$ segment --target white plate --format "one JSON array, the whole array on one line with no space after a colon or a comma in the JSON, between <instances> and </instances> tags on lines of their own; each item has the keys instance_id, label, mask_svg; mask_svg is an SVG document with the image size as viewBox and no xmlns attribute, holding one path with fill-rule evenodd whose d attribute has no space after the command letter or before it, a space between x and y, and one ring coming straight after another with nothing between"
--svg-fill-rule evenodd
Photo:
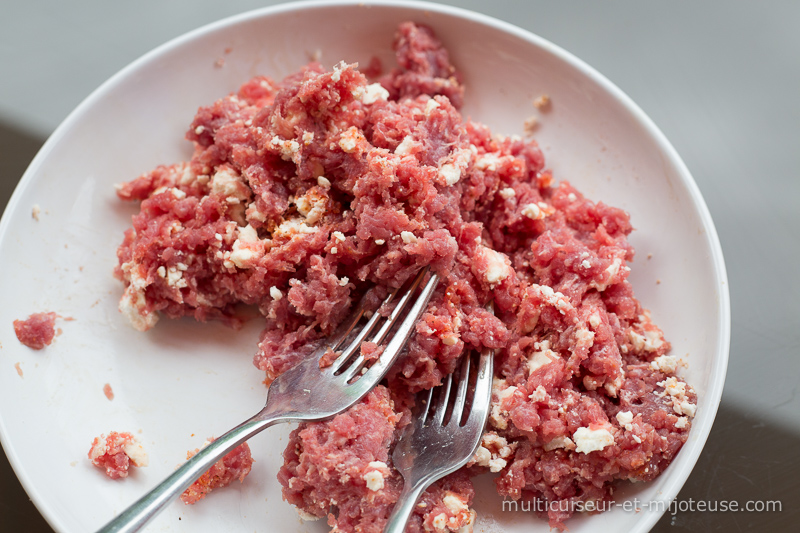
<instances>
[{"instance_id":1,"label":"white plate","mask_svg":"<svg viewBox=\"0 0 800 533\"><path fill-rule=\"evenodd\" d=\"M589 197L629 210L636 229L631 239L638 252L631 278L638 296L673 344L673 353L690 361L686 377L699 394L698 414L686 445L669 469L653 483L627 487L618 493L621 501L641 500L640 513L619 508L601 515L575 518L568 523L571 531L648 531L662 513L645 508L648 501L673 499L690 473L710 430L721 395L729 345L729 303L723 259L714 227L697 187L675 151L648 118L623 93L590 67L547 41L495 19L444 6L418 3L321 2L284 5L238 16L194 31L153 51L120 72L87 98L52 135L24 175L0 223L0 289L4 303L0 316L0 437L16 473L45 518L59 532L93 531L173 470L189 450L236 424L260 408L264 398L263 374L251 364L261 326L255 321L238 333L219 324L164 320L147 334L134 331L116 309L122 286L112 276L116 248L135 208L116 200L113 184L131 179L157 165L189 158L192 147L182 137L196 109L230 92L256 73L279 78L300 68L317 50L328 67L342 59L364 65L375 54L391 65L390 43L397 23L410 18L431 25L448 48L468 87L464 114L489 124L496 133L521 133L524 119L536 113L530 102L544 92L552 97L552 109L542 116L537 136L557 180L568 179ZM282 501L276 476L289 427L274 427L250 442L257 462L246 483L218 492L194 507L173 504L148 531L208 533L223 531L326 531L324 523L302 523L292 507ZM150 455L150 465L123 481L110 481L85 458L93 436L113 430L138 432ZM45 309L76 319L57 323L64 331L49 348L37 353L17 343L11 321ZM529 514L503 512L487 481L476 501L481 520L477 531L549 531L545 522ZM102 394L107 382L117 395L111 402ZM37 222L30 214L35 203L42 211ZM19 363L25 377L18 377L14 364Z\"/></svg>"}]
</instances>

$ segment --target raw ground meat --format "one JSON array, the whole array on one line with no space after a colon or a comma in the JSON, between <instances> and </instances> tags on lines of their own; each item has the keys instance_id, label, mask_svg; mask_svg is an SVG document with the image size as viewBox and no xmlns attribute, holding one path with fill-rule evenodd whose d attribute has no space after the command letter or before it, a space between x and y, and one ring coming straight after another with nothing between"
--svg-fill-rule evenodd
<instances>
[{"instance_id":1,"label":"raw ground meat","mask_svg":"<svg viewBox=\"0 0 800 533\"><path fill-rule=\"evenodd\" d=\"M488 470L497 473L497 490L503 497L545 500L553 506L547 517L552 527L564 528L572 503L611 500L615 483L654 479L670 462L686 439L697 400L693 390L675 376L679 365L663 335L634 296L628 277L634 252L626 238L633 228L625 211L589 200L564 180L557 186L535 141L492 135L488 128L459 115L464 89L446 51L428 27L404 22L395 39L398 67L381 76L376 62L369 64L369 79L353 65L339 63L331 71L314 62L280 82L257 76L233 94L199 110L186 135L196 148L191 161L160 167L118 187L121 199L142 201L119 249L117 275L126 285L120 308L138 330L153 327L160 316L219 319L235 326L241 322L238 304L256 305L266 320L253 363L264 372L267 384L313 350L316 341L331 332L370 286L374 302L428 264L442 279L406 350L385 381L356 406L327 422L302 424L292 435L279 476L286 498L307 518L325 518L336 531L380 532L403 484L390 459L398 430L407 424L415 393L437 385L467 349L496 348L493 405L489 429L471 465L430 487L410 524L411 531L467 531L473 521L471 475ZM493 299L495 315L484 309Z\"/></svg>"},{"instance_id":2,"label":"raw ground meat","mask_svg":"<svg viewBox=\"0 0 800 533\"><path fill-rule=\"evenodd\" d=\"M15 320L13 324L16 336L21 343L35 350L40 350L51 343L55 335L55 321L58 315L53 312L32 313L26 320Z\"/></svg>"},{"instance_id":3,"label":"raw ground meat","mask_svg":"<svg viewBox=\"0 0 800 533\"><path fill-rule=\"evenodd\" d=\"M148 463L148 457L142 446L131 433L110 432L107 436L103 434L93 440L88 456L93 465L104 470L106 475L113 479L127 478L130 466L145 467Z\"/></svg>"},{"instance_id":4,"label":"raw ground meat","mask_svg":"<svg viewBox=\"0 0 800 533\"><path fill-rule=\"evenodd\" d=\"M179 498L187 505L193 504L204 498L214 489L220 488L230 485L236 478L242 483L251 470L253 461L248 443L244 443L234 449L217 462L188 488ZM199 448L186 454L188 460L199 451ZM215 440L211 438L209 442Z\"/></svg>"}]
</instances>

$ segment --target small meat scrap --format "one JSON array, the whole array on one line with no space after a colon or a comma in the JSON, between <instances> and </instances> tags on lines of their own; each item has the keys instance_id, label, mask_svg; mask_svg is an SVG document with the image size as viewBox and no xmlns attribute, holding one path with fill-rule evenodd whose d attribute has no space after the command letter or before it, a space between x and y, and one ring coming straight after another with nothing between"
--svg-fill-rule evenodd
<instances>
[{"instance_id":1,"label":"small meat scrap","mask_svg":"<svg viewBox=\"0 0 800 533\"><path fill-rule=\"evenodd\" d=\"M238 478L242 483L251 470L253 461L248 443L243 443L218 461L185 491L180 498L186 505L191 505L204 498L214 489L225 487ZM186 454L188 460L201 450L197 449ZM208 443L213 442L214 438L210 438Z\"/></svg>"},{"instance_id":2,"label":"small meat scrap","mask_svg":"<svg viewBox=\"0 0 800 533\"><path fill-rule=\"evenodd\" d=\"M114 399L114 393L112 388L110 384L106 383L103 387L103 391L105 396L110 401Z\"/></svg>"},{"instance_id":3,"label":"small meat scrap","mask_svg":"<svg viewBox=\"0 0 800 533\"><path fill-rule=\"evenodd\" d=\"M121 433L113 431L107 435L103 434L93 440L88 456L93 465L105 471L106 475L112 479L127 478L131 464L137 467L145 467L148 463L148 456L140 442L130 433L125 432Z\"/></svg>"},{"instance_id":4,"label":"small meat scrap","mask_svg":"<svg viewBox=\"0 0 800 533\"><path fill-rule=\"evenodd\" d=\"M26 320L15 320L13 323L15 334L21 343L35 350L40 350L51 343L55 335L55 328L54 326L57 314L53 312L32 313Z\"/></svg>"},{"instance_id":5,"label":"small meat scrap","mask_svg":"<svg viewBox=\"0 0 800 533\"><path fill-rule=\"evenodd\" d=\"M551 105L551 100L548 94L542 94L534 100L533 104L538 110L543 111L547 111Z\"/></svg>"}]
</instances>

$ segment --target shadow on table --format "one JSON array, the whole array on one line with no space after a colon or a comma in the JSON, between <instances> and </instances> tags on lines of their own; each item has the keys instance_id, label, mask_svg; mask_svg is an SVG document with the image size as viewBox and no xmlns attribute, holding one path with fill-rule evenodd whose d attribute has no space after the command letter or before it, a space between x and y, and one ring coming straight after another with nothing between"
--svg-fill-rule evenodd
<instances>
[{"instance_id":1,"label":"shadow on table","mask_svg":"<svg viewBox=\"0 0 800 533\"><path fill-rule=\"evenodd\" d=\"M676 503L687 507L689 500L708 502L713 508L715 501L718 510L723 502L737 501L740 507L752 501L754 505L764 505L768 502L781 502L773 504L779 510L747 511L677 511L674 516L667 512L653 529L652 533L662 533L732 531L767 531L774 532L795 530L800 517L800 436L774 424L768 424L755 413L748 413L728 407L722 403L708 440L695 468L677 498Z\"/></svg>"},{"instance_id":2,"label":"shadow on table","mask_svg":"<svg viewBox=\"0 0 800 533\"><path fill-rule=\"evenodd\" d=\"M0 213L2 213L15 187L28 165L45 140L10 126L0 122Z\"/></svg>"}]
</instances>

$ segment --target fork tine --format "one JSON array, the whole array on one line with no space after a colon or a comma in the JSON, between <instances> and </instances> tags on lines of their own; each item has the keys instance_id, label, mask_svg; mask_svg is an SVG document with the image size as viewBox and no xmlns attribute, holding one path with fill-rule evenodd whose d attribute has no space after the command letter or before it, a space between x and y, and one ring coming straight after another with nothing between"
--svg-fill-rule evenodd
<instances>
[{"instance_id":1,"label":"fork tine","mask_svg":"<svg viewBox=\"0 0 800 533\"><path fill-rule=\"evenodd\" d=\"M438 274L432 274L404 319L400 324L378 359L369 368L362 376L365 383L376 382L386 373L404 347L416 328L417 321L427 307L429 301L439 282ZM415 283L420 283L428 269L426 268ZM352 385L357 385L363 380L360 379Z\"/></svg>"},{"instance_id":2,"label":"fork tine","mask_svg":"<svg viewBox=\"0 0 800 533\"><path fill-rule=\"evenodd\" d=\"M459 380L457 392L452 411L450 422L456 421L454 423L461 425L470 379L470 375L472 354L471 352L464 355L461 365L459 375Z\"/></svg>"},{"instance_id":3,"label":"fork tine","mask_svg":"<svg viewBox=\"0 0 800 533\"><path fill-rule=\"evenodd\" d=\"M335 374L340 371L342 367L346 364L351 357L355 349L360 346L365 337L370 333L381 318L380 314L375 312L365 325L361 329L353 340L338 357L328 370ZM348 330L348 335L352 331L363 314L363 310L354 321ZM386 303L390 302L396 293L395 291L383 301ZM346 335L337 343L337 349L346 338Z\"/></svg>"},{"instance_id":4,"label":"fork tine","mask_svg":"<svg viewBox=\"0 0 800 533\"><path fill-rule=\"evenodd\" d=\"M416 277L407 291L402 295L389 317L383 324L379 331L370 341L380 344L396 321L398 316L405 308L429 269L427 266ZM384 318L376 311L365 326L361 329L356 337L343 351L335 362L332 369L333 373L338 373L348 362L364 340L375 328L379 321ZM357 375L364 363L364 359L360 357L351 366L351 371L347 372L348 377L344 381L348 381ZM385 299L382 305L388 305L397 295L401 288L397 288Z\"/></svg>"},{"instance_id":5,"label":"fork tine","mask_svg":"<svg viewBox=\"0 0 800 533\"><path fill-rule=\"evenodd\" d=\"M439 394L433 422L438 425L444 425L445 416L446 414L451 391L453 378L452 373L447 375L443 384L439 388Z\"/></svg>"},{"instance_id":6,"label":"fork tine","mask_svg":"<svg viewBox=\"0 0 800 533\"><path fill-rule=\"evenodd\" d=\"M426 422L428 415L430 412L430 408L432 401L433 397L434 387L428 390L427 398L423 400L424 404L423 408L419 412L417 416L416 422L418 426L424 426Z\"/></svg>"},{"instance_id":7,"label":"fork tine","mask_svg":"<svg viewBox=\"0 0 800 533\"><path fill-rule=\"evenodd\" d=\"M481 353L477 369L477 376L472 403L472 408L466 423L475 423L480 420L485 421L487 412L490 405L493 374L491 370L495 351L486 347Z\"/></svg>"},{"instance_id":8,"label":"fork tine","mask_svg":"<svg viewBox=\"0 0 800 533\"><path fill-rule=\"evenodd\" d=\"M341 374L340 378L345 382L349 382L357 376L361 372L365 365L366 361L363 355L359 354L350 366Z\"/></svg>"}]
</instances>

